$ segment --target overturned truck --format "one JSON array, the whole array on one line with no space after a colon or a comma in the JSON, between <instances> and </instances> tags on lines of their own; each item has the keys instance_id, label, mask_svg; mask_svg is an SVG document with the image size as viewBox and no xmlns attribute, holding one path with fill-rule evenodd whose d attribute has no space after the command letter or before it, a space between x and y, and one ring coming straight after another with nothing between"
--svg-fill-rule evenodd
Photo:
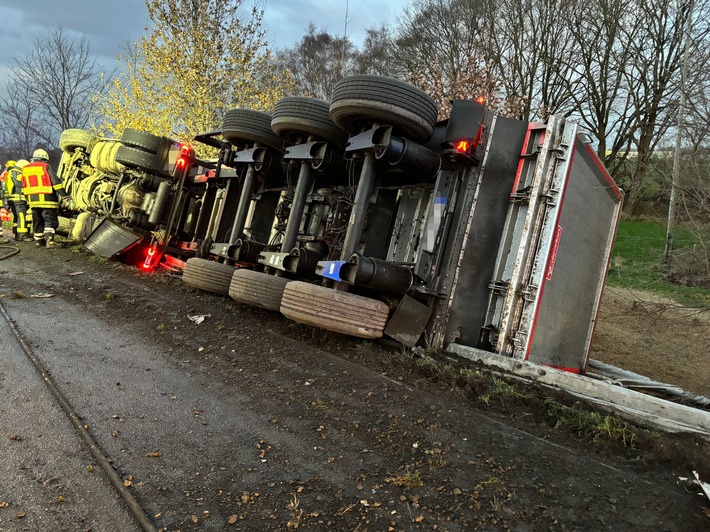
<instances>
[{"instance_id":1,"label":"overturned truck","mask_svg":"<svg viewBox=\"0 0 710 532\"><path fill-rule=\"evenodd\" d=\"M160 249L171 266L182 265L184 282L198 288L230 296L239 302L278 311L291 320L366 339L388 336L407 346L445 347L463 345L576 372L584 371L623 197L576 124L556 115L543 122L528 123L498 116L476 101L455 101L448 119L436 122L436 103L419 89L394 79L374 76L351 76L338 82L330 102L290 96L279 101L270 114L238 108L227 112L219 129L196 138L218 149L220 155L203 181L204 163L165 178L170 190L165 212L180 211L192 198L195 223L183 231L164 226ZM99 228L86 240L119 238Z\"/></svg>"}]
</instances>

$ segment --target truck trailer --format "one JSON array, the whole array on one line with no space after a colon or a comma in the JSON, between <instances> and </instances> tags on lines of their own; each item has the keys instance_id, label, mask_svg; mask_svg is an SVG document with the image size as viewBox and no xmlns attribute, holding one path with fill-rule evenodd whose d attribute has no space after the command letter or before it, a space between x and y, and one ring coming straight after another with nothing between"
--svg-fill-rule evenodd
<instances>
[{"instance_id":1,"label":"truck trailer","mask_svg":"<svg viewBox=\"0 0 710 532\"><path fill-rule=\"evenodd\" d=\"M346 77L337 84L330 101L299 97L282 98L270 113L236 108L225 113L220 129L195 138L219 151L216 161L199 161L190 148L165 138L150 145L153 156L135 156L148 144L138 131L125 132L114 160L128 168L109 179L114 187L103 190L103 211L94 213L90 233L81 235L90 250L114 257L136 252L150 268L158 264L182 271L186 284L232 297L236 301L280 312L291 320L353 336L373 339L386 336L408 347L447 348L461 345L578 373L584 373L623 197L577 123L555 114L543 122L527 122L499 116L475 100L454 100L449 117L438 122L436 102L418 88L391 78L361 75Z\"/></svg>"}]
</instances>

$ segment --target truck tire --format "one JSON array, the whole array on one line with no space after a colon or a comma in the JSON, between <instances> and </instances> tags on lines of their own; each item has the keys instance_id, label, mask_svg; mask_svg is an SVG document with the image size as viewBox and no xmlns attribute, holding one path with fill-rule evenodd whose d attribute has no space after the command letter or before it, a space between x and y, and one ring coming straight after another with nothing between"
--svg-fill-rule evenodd
<instances>
[{"instance_id":1,"label":"truck tire","mask_svg":"<svg viewBox=\"0 0 710 532\"><path fill-rule=\"evenodd\" d=\"M386 304L380 301L345 292L339 291L321 286L298 281L292 281L287 284L283 294L280 310L282 314L291 320L348 335L364 338L379 338L383 336L383 332L389 317L389 309Z\"/></svg>"},{"instance_id":2,"label":"truck tire","mask_svg":"<svg viewBox=\"0 0 710 532\"><path fill-rule=\"evenodd\" d=\"M374 123L394 126L396 133L421 143L428 141L433 132L437 115L437 106L435 101L421 90L411 85L395 79L370 75L358 75L343 78L335 86L330 107L330 115L334 122L343 129L351 133L356 133L364 126Z\"/></svg>"},{"instance_id":3,"label":"truck tire","mask_svg":"<svg viewBox=\"0 0 710 532\"><path fill-rule=\"evenodd\" d=\"M112 142L109 149L108 147L102 155L105 158L106 170L107 173L116 174L122 173L125 169L123 165L117 162L116 157L118 151L121 146L121 142Z\"/></svg>"},{"instance_id":4,"label":"truck tire","mask_svg":"<svg viewBox=\"0 0 710 532\"><path fill-rule=\"evenodd\" d=\"M103 141L96 143L91 152L89 157L90 165L96 170L100 165L101 157L101 153L104 148L108 143Z\"/></svg>"},{"instance_id":5,"label":"truck tire","mask_svg":"<svg viewBox=\"0 0 710 532\"><path fill-rule=\"evenodd\" d=\"M231 298L238 302L249 305L258 307L269 310L276 311L280 310L282 296L286 285L291 281L289 279L251 270L242 269L234 272L229 289L229 294Z\"/></svg>"},{"instance_id":6,"label":"truck tire","mask_svg":"<svg viewBox=\"0 0 710 532\"><path fill-rule=\"evenodd\" d=\"M348 134L333 122L329 113L330 104L325 101L313 98L299 97L285 97L277 102L272 113L271 128L280 137L290 142L298 142L300 137L311 134L321 140L329 140L341 147L347 140ZM302 143L307 139L300 138Z\"/></svg>"},{"instance_id":7,"label":"truck tire","mask_svg":"<svg viewBox=\"0 0 710 532\"><path fill-rule=\"evenodd\" d=\"M155 157L155 154L144 151L134 148L121 145L118 149L115 156L115 161L127 167L130 167L146 169L151 169L153 165ZM112 149L108 145L102 149L101 157L103 157L103 151Z\"/></svg>"},{"instance_id":8,"label":"truck tire","mask_svg":"<svg viewBox=\"0 0 710 532\"><path fill-rule=\"evenodd\" d=\"M97 137L89 131L81 129L67 129L62 132L60 136L59 145L63 152L70 154L74 153L76 149L81 148L89 152L97 142Z\"/></svg>"},{"instance_id":9,"label":"truck tire","mask_svg":"<svg viewBox=\"0 0 710 532\"><path fill-rule=\"evenodd\" d=\"M192 287L222 295L227 295L229 291L230 283L233 274L236 268L233 266L199 258L189 258L186 263L182 278L185 283Z\"/></svg>"},{"instance_id":10,"label":"truck tire","mask_svg":"<svg viewBox=\"0 0 710 532\"><path fill-rule=\"evenodd\" d=\"M58 216L58 226L56 232L61 235L70 236L73 228L74 222L71 218L68 218L64 216Z\"/></svg>"},{"instance_id":11,"label":"truck tire","mask_svg":"<svg viewBox=\"0 0 710 532\"><path fill-rule=\"evenodd\" d=\"M165 138L132 128L126 128L123 133L120 140L123 145L149 153L156 154Z\"/></svg>"},{"instance_id":12,"label":"truck tire","mask_svg":"<svg viewBox=\"0 0 710 532\"><path fill-rule=\"evenodd\" d=\"M271 122L272 118L269 114L257 111L245 109L231 109L226 112L221 125L221 129L222 135L227 141L236 146L241 147L240 145L247 143L256 143L282 151L283 145L283 140L274 133L271 128Z\"/></svg>"}]
</instances>

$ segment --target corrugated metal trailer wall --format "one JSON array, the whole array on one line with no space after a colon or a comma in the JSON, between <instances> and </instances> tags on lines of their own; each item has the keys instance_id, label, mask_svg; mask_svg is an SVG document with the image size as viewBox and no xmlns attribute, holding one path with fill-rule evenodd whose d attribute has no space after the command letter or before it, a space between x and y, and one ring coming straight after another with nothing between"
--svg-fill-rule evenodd
<instances>
[{"instance_id":1,"label":"corrugated metal trailer wall","mask_svg":"<svg viewBox=\"0 0 710 532\"><path fill-rule=\"evenodd\" d=\"M480 167L467 168L466 194L459 194L458 219L447 241L446 263L442 266L439 289L446 296L433 303L434 315L428 329L429 344L440 348L453 342L576 372L584 371L621 205L622 195L594 153L580 137L577 124L554 115L544 123L527 123L495 117L488 117L485 153Z\"/></svg>"}]
</instances>

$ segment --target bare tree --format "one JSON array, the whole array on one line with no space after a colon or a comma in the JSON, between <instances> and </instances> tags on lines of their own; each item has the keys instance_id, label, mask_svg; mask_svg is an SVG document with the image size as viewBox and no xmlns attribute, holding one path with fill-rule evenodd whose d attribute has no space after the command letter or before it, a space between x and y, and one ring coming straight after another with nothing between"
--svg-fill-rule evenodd
<instances>
[{"instance_id":1,"label":"bare tree","mask_svg":"<svg viewBox=\"0 0 710 532\"><path fill-rule=\"evenodd\" d=\"M32 49L24 57L16 58L10 69L7 97L0 99L0 111L12 117L31 132L37 140L48 146L56 145L60 132L67 128L86 128L95 117L96 97L103 92L106 86L106 79L95 58L91 54L86 36L70 37L60 25L50 30L47 38L34 40Z\"/></svg>"},{"instance_id":2,"label":"bare tree","mask_svg":"<svg viewBox=\"0 0 710 532\"><path fill-rule=\"evenodd\" d=\"M361 49L355 55L355 72L362 74L368 74L386 76L397 76L397 67L392 57L392 53L394 45L389 27L382 25L376 28L371 28L367 29L366 36Z\"/></svg>"},{"instance_id":3,"label":"bare tree","mask_svg":"<svg viewBox=\"0 0 710 532\"><path fill-rule=\"evenodd\" d=\"M18 84L8 83L8 94L6 98L0 100L0 108L3 118L2 130L3 136L2 145L18 155L14 158L26 158L36 145L41 142L41 138L33 131L34 122L33 115L34 106L32 96L24 84Z\"/></svg>"},{"instance_id":4,"label":"bare tree","mask_svg":"<svg viewBox=\"0 0 710 532\"><path fill-rule=\"evenodd\" d=\"M561 81L572 76L569 58L575 54L575 43L569 27L560 23L563 13L577 9L578 0L541 0L534 2L523 0L503 0L498 2L492 1L486 12L489 28L488 32L487 53L495 76L500 79L509 98L526 102L519 117L525 120L543 118L552 113L569 114L571 109L569 88Z\"/></svg>"},{"instance_id":5,"label":"bare tree","mask_svg":"<svg viewBox=\"0 0 710 532\"><path fill-rule=\"evenodd\" d=\"M495 3L491 0L416 0L413 4L407 9L394 30L394 45L392 55L396 68L396 74L400 77L416 77L437 62L443 79L457 79L473 58L480 62L487 63L490 58L486 54L490 28L487 18L489 9L495 9Z\"/></svg>"},{"instance_id":6,"label":"bare tree","mask_svg":"<svg viewBox=\"0 0 710 532\"><path fill-rule=\"evenodd\" d=\"M354 44L346 37L337 37L323 30L319 30L311 23L307 32L295 47L281 52L279 58L283 67L291 73L295 85L293 90L297 94L328 100L336 83L345 75L354 72Z\"/></svg>"},{"instance_id":7,"label":"bare tree","mask_svg":"<svg viewBox=\"0 0 710 532\"><path fill-rule=\"evenodd\" d=\"M535 2L524 0L417 0L397 25L394 56L403 71L413 78L418 78L435 64L445 83L453 83L470 75L472 64L502 87L505 101L514 103L509 108L519 108L519 118L543 117L552 112L566 111L570 98L566 87L558 80L569 75L570 63L565 59L573 53L574 41L567 27L559 23L562 11L575 8L577 0L539 0Z\"/></svg>"},{"instance_id":8,"label":"bare tree","mask_svg":"<svg viewBox=\"0 0 710 532\"><path fill-rule=\"evenodd\" d=\"M612 176L618 176L624 166L631 144L631 140L637 124L634 118L633 100L627 89L624 73L628 65L631 48L627 38L635 33L641 21L627 12L627 2L623 0L598 0L589 2L581 2L576 9L563 12L563 19L575 42L575 53L567 58L569 62L567 76L560 75L557 79L567 90L572 102L574 115L595 137L598 155L605 161Z\"/></svg>"}]
</instances>

